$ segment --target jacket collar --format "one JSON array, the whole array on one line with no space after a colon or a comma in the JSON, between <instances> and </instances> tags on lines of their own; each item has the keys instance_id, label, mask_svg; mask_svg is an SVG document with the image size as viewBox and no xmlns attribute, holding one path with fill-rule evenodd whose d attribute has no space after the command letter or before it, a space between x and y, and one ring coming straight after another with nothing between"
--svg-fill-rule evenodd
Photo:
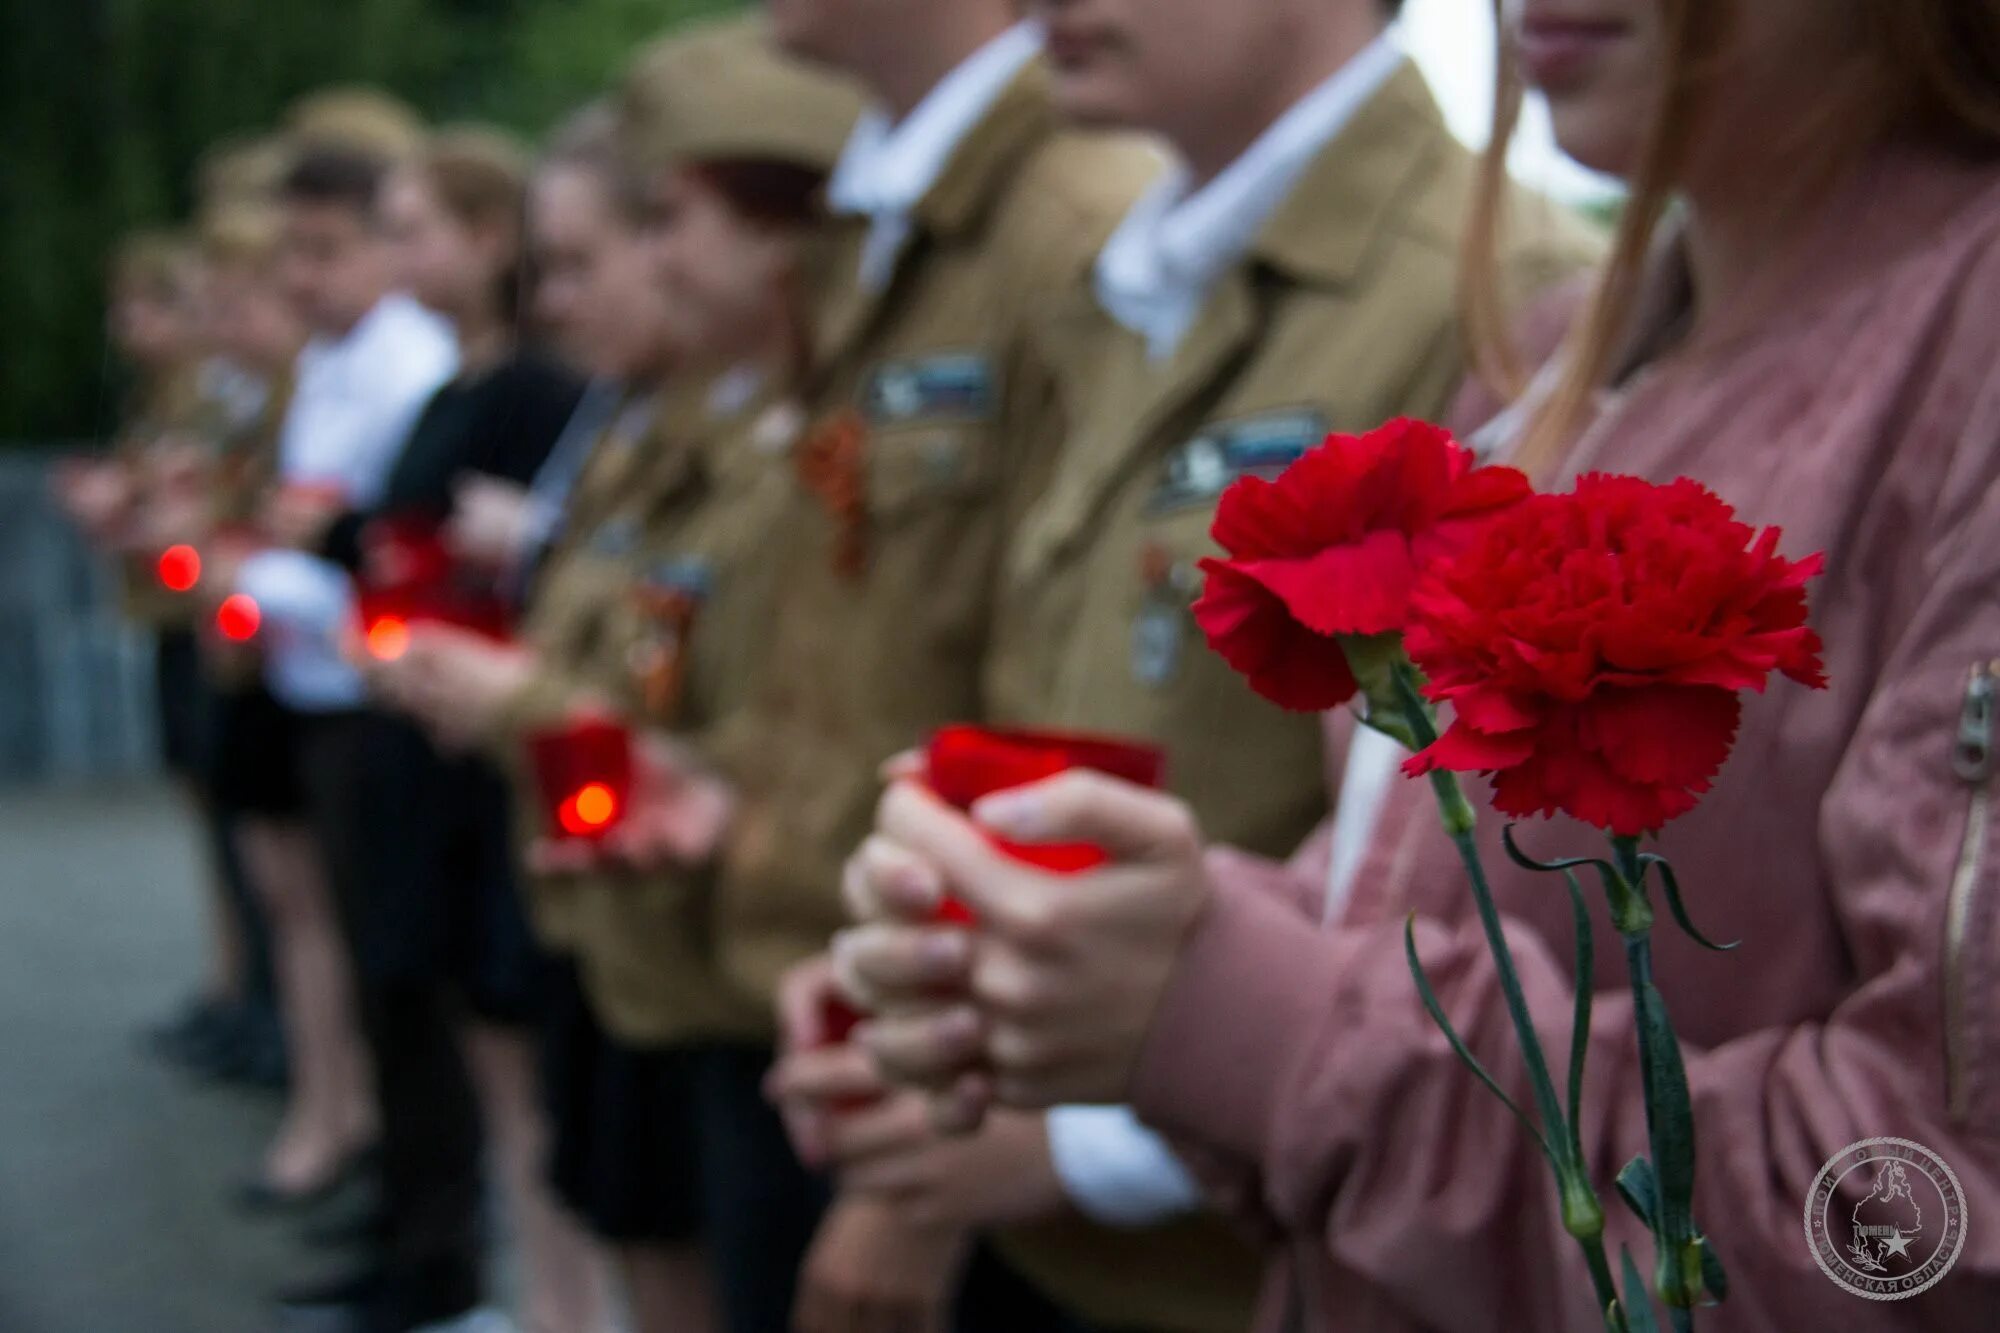
<instances>
[{"instance_id":1,"label":"jacket collar","mask_svg":"<svg viewBox=\"0 0 2000 1333\"><path fill-rule=\"evenodd\" d=\"M1427 84L1413 64L1405 62L1304 171L1292 191L1272 214L1252 245L1251 255L1297 281L1337 285L1354 280L1382 229L1391 222L1415 182L1433 167L1437 149L1450 134Z\"/></svg>"}]
</instances>

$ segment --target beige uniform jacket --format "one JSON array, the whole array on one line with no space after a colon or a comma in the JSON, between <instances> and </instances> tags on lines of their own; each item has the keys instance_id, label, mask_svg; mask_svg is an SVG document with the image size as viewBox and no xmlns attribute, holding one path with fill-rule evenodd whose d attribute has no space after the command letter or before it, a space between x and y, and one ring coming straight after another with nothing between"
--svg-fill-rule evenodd
<instances>
[{"instance_id":1,"label":"beige uniform jacket","mask_svg":"<svg viewBox=\"0 0 2000 1333\"><path fill-rule=\"evenodd\" d=\"M1056 432L1027 425L1045 405L1040 383L1024 376L1022 328L1055 293L1073 288L1116 221L1159 167L1158 154L1130 140L1059 130L1039 62L1024 71L960 145L913 219L912 237L882 290L856 286L864 222L840 227L810 390L811 423L797 450L794 492L784 526L781 600L769 633L770 684L748 724L733 731L715 755L745 796L723 863L717 923L727 971L745 993L768 1003L783 970L822 948L841 923L838 870L870 826L881 760L920 741L938 724L982 715L980 681L999 559L1009 524L1035 486Z\"/></svg>"},{"instance_id":2,"label":"beige uniform jacket","mask_svg":"<svg viewBox=\"0 0 2000 1333\"><path fill-rule=\"evenodd\" d=\"M1070 430L1048 486L1021 524L1004 570L987 687L997 717L1024 725L1085 729L1148 738L1167 749L1170 787L1192 804L1206 834L1218 841L1282 856L1311 830L1328 807L1319 719L1285 712L1256 696L1206 645L1190 614L1219 492L1244 473L1271 476L1331 431L1361 432L1399 415L1438 417L1466 372L1454 301L1459 231L1468 210L1475 164L1449 134L1420 75L1406 66L1330 142L1236 267L1220 280L1171 360L1151 363L1143 339L1114 322L1086 292L1042 325L1036 345L1057 376ZM1203 1253L1200 1225L1121 1235L1070 1223L1009 1236L1008 1257L1065 1303L1108 1327L1220 1332L1245 1326L1256 1283L1249 1261L1223 1271ZM1533 290L1584 265L1596 249L1586 229L1523 195L1503 264L1511 290Z\"/></svg>"},{"instance_id":3,"label":"beige uniform jacket","mask_svg":"<svg viewBox=\"0 0 2000 1333\"><path fill-rule=\"evenodd\" d=\"M673 390L623 415L594 453L573 495L568 523L532 594L522 636L539 654L538 674L504 709L496 742L518 774L522 817L538 820L540 804L519 747L529 730L563 719L580 700L596 700L638 723L699 741L749 695L770 613L771 567L766 549L788 485L785 453L796 431L797 409L758 392L719 407L706 387ZM666 872L650 875L533 876L527 884L532 916L544 945L573 955L587 994L605 1027L622 1040L649 1046L696 1038L759 1035L769 1024L764 1009L724 986L713 968L707 872Z\"/></svg>"}]
</instances>

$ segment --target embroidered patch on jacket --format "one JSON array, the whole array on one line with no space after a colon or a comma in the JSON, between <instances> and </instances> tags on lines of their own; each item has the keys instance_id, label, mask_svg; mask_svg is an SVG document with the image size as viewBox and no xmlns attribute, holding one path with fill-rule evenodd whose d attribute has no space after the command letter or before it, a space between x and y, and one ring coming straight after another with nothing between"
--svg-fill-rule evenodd
<instances>
[{"instance_id":1,"label":"embroidered patch on jacket","mask_svg":"<svg viewBox=\"0 0 2000 1333\"><path fill-rule=\"evenodd\" d=\"M609 519L593 530L587 544L590 553L598 557L617 558L631 554L637 547L640 530L638 520L630 516L620 516Z\"/></svg>"},{"instance_id":2,"label":"embroidered patch on jacket","mask_svg":"<svg viewBox=\"0 0 2000 1333\"><path fill-rule=\"evenodd\" d=\"M948 353L880 364L865 377L860 403L870 422L885 425L934 420L983 420L993 415L996 397L993 372L988 358L976 353Z\"/></svg>"},{"instance_id":3,"label":"embroidered patch on jacket","mask_svg":"<svg viewBox=\"0 0 2000 1333\"><path fill-rule=\"evenodd\" d=\"M641 582L648 589L660 592L676 592L696 601L706 601L713 595L716 579L713 561L706 557L695 555L679 555L666 557L650 562L643 571Z\"/></svg>"},{"instance_id":4,"label":"embroidered patch on jacket","mask_svg":"<svg viewBox=\"0 0 2000 1333\"><path fill-rule=\"evenodd\" d=\"M1313 408L1297 408L1208 424L1166 457L1159 483L1146 502L1147 513L1158 513L1196 505L1211 505L1229 484L1246 474L1272 479L1326 437L1328 427L1325 415Z\"/></svg>"}]
</instances>

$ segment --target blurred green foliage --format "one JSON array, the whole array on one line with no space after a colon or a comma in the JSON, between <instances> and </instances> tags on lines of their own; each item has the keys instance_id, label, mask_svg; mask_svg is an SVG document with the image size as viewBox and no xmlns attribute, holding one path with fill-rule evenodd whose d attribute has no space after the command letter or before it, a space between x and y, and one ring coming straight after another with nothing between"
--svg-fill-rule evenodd
<instances>
[{"instance_id":1,"label":"blurred green foliage","mask_svg":"<svg viewBox=\"0 0 2000 1333\"><path fill-rule=\"evenodd\" d=\"M226 136L254 133L274 123L297 95L327 84L366 82L390 88L436 120L485 119L534 135L567 110L604 90L639 43L682 19L737 7L742 0L0 0L0 270L0 439L82 439L106 428L110 402L102 325L102 261L114 239L129 228L172 221L188 207L191 169L203 148Z\"/></svg>"}]
</instances>

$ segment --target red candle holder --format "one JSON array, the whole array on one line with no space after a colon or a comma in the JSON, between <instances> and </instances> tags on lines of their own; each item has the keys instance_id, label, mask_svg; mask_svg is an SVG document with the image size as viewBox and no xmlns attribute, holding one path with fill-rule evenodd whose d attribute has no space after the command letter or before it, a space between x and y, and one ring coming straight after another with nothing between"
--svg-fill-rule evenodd
<instances>
[{"instance_id":1,"label":"red candle holder","mask_svg":"<svg viewBox=\"0 0 2000 1333\"><path fill-rule=\"evenodd\" d=\"M1153 789L1164 786L1167 762L1162 748L1145 742L1079 733L953 725L934 732L926 753L926 783L942 800L965 812L984 796L1030 784L1073 769L1090 769ZM1077 874L1100 866L1109 858L1101 847L1087 843L1020 844L988 834L989 842L1016 859L1059 874ZM971 924L973 915L960 902L947 898L938 911L941 920Z\"/></svg>"},{"instance_id":2,"label":"red candle holder","mask_svg":"<svg viewBox=\"0 0 2000 1333\"><path fill-rule=\"evenodd\" d=\"M627 813L635 780L636 760L632 735L620 722L602 718L587 718L532 733L526 741L542 804L545 829L551 838L564 841L600 839L617 827Z\"/></svg>"},{"instance_id":3,"label":"red candle holder","mask_svg":"<svg viewBox=\"0 0 2000 1333\"><path fill-rule=\"evenodd\" d=\"M227 597L219 606L215 615L216 632L227 642L238 644L248 643L255 638L261 627L261 609L255 600L248 595L238 593Z\"/></svg>"},{"instance_id":4,"label":"red candle holder","mask_svg":"<svg viewBox=\"0 0 2000 1333\"><path fill-rule=\"evenodd\" d=\"M191 591L199 584L202 572L202 560L199 552L193 545L177 544L167 548L159 554L154 563L155 576L160 585L169 592L183 594Z\"/></svg>"},{"instance_id":5,"label":"red candle holder","mask_svg":"<svg viewBox=\"0 0 2000 1333\"><path fill-rule=\"evenodd\" d=\"M511 638L511 611L492 584L458 566L444 541L441 524L423 517L400 516L378 519L370 523L362 538L362 570L357 579L357 603L364 646L371 656L386 662L399 659L408 649L412 625L441 622L501 643Z\"/></svg>"}]
</instances>

